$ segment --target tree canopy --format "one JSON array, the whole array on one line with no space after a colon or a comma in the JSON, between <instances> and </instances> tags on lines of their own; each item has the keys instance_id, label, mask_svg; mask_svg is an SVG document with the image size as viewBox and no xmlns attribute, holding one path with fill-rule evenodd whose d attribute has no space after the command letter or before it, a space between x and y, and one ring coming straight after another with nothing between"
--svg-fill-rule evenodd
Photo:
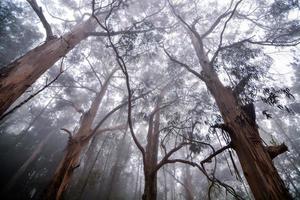
<instances>
[{"instance_id":1,"label":"tree canopy","mask_svg":"<svg viewBox=\"0 0 300 200\"><path fill-rule=\"evenodd\" d=\"M300 157L299 119L300 39L299 2L295 0L207 0L203 1L193 0L107 0L43 0L11 1L5 0L0 2L0 114L1 194L4 199L139 199L147 200L164 199L300 199Z\"/></svg>"}]
</instances>

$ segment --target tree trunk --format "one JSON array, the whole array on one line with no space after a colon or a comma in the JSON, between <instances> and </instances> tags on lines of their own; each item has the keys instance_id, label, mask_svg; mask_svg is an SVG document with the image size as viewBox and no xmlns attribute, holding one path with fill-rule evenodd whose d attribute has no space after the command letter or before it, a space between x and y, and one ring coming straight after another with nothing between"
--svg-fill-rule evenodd
<instances>
[{"instance_id":1,"label":"tree trunk","mask_svg":"<svg viewBox=\"0 0 300 200\"><path fill-rule=\"evenodd\" d=\"M200 64L202 67L202 71L201 76L211 94L215 100L220 112L227 130L225 130L229 133L233 146L233 147L237 154L245 176L256 200L262 200L269 199L278 200L291 199L291 197L276 169L273 164L272 160L267 150L263 145L255 122L250 119L249 115L243 111L242 106L239 101L238 96L234 94L233 90L223 85L209 60L209 59L204 49L203 42L201 36L194 34L196 33L189 32L192 42L194 48Z\"/></svg>"},{"instance_id":2,"label":"tree trunk","mask_svg":"<svg viewBox=\"0 0 300 200\"><path fill-rule=\"evenodd\" d=\"M166 166L163 166L163 170L164 184L164 200L167 200L168 198L168 193L167 182L166 169L165 171Z\"/></svg>"},{"instance_id":3,"label":"tree trunk","mask_svg":"<svg viewBox=\"0 0 300 200\"><path fill-rule=\"evenodd\" d=\"M67 152L57 168L55 173L46 191L46 199L53 199L60 200L64 191L65 191L67 187L74 170L79 166L79 159L82 151L89 141L82 142L82 138L89 135L92 130L92 125L102 100L106 92L108 85L109 81L112 76L117 70L113 70L103 85L100 91L96 96L89 110L82 115L81 120L81 124L79 129L75 136L71 137L67 146L66 151Z\"/></svg>"},{"instance_id":4,"label":"tree trunk","mask_svg":"<svg viewBox=\"0 0 300 200\"><path fill-rule=\"evenodd\" d=\"M112 200L114 199L114 195L117 193L116 189L116 185L120 177L122 170L123 169L124 169L127 162L130 156L130 151L129 153L130 147L130 146L128 142L126 142L126 131L118 145L116 162L115 163L113 166L110 174L111 174L110 178L107 185L107 195L108 195L107 199Z\"/></svg>"},{"instance_id":5,"label":"tree trunk","mask_svg":"<svg viewBox=\"0 0 300 200\"><path fill-rule=\"evenodd\" d=\"M206 84L209 90L212 94L216 102L228 131L231 138L234 150L236 151L245 176L256 200L271 199L277 200L290 199L290 195L278 173L266 148L263 146L256 124L251 122L247 113L244 112L238 102L231 89L224 87L218 78L216 74L212 72L206 73L208 77Z\"/></svg>"},{"instance_id":6,"label":"tree trunk","mask_svg":"<svg viewBox=\"0 0 300 200\"><path fill-rule=\"evenodd\" d=\"M52 39L47 41L43 44L35 48L13 62L4 68L0 70L0 116L25 92L27 88L31 86L43 73L56 63L59 59L63 57L78 44L87 37L89 32L93 30L96 24L94 18L89 18L88 20L75 26L70 32L65 34L59 38Z\"/></svg>"},{"instance_id":7,"label":"tree trunk","mask_svg":"<svg viewBox=\"0 0 300 200\"><path fill-rule=\"evenodd\" d=\"M144 172L145 180L144 193L142 197L143 200L156 200L157 196L157 173L158 172L154 171L157 165L158 144L159 142L159 134L160 112L160 106L162 99L164 91L163 89L157 99L156 105L154 109L150 115L149 120L147 139L147 142L145 154ZM155 116L155 120L154 122L154 118Z\"/></svg>"},{"instance_id":8,"label":"tree trunk","mask_svg":"<svg viewBox=\"0 0 300 200\"><path fill-rule=\"evenodd\" d=\"M185 165L185 171L183 183L184 183L184 187L185 199L188 200L194 200L193 190L193 186L191 180L192 182L192 177L190 171L190 169L188 165Z\"/></svg>"},{"instance_id":9,"label":"tree trunk","mask_svg":"<svg viewBox=\"0 0 300 200\"><path fill-rule=\"evenodd\" d=\"M135 185L136 183L135 187L134 198L133 198L134 200L138 199L138 200L140 199L139 195L139 191L138 187L140 183L140 178L139 173L140 175L141 162L142 161L138 160L138 164L137 166L138 172L137 170Z\"/></svg>"},{"instance_id":10,"label":"tree trunk","mask_svg":"<svg viewBox=\"0 0 300 200\"><path fill-rule=\"evenodd\" d=\"M149 173L151 174L147 173L149 174L145 174L145 180L144 193L142 197L142 200L156 200L157 196L157 174L153 175L155 174Z\"/></svg>"},{"instance_id":11,"label":"tree trunk","mask_svg":"<svg viewBox=\"0 0 300 200\"><path fill-rule=\"evenodd\" d=\"M34 150L31 155L16 172L6 185L2 191L1 193L3 194L8 194L15 184L24 173L25 173L32 162L35 161L38 156L41 152L43 148L47 143L51 136L54 132L51 132L42 140ZM2 195L4 196L6 195Z\"/></svg>"},{"instance_id":12,"label":"tree trunk","mask_svg":"<svg viewBox=\"0 0 300 200\"><path fill-rule=\"evenodd\" d=\"M62 199L62 195L63 193L66 189L68 185L70 179L74 170L78 167L78 163L82 147L79 142L74 142L70 144L69 144L66 150L67 152L63 159L60 163L57 169L53 178L52 179L50 184L47 189L46 195L43 199L55 200L53 199L58 200Z\"/></svg>"}]
</instances>

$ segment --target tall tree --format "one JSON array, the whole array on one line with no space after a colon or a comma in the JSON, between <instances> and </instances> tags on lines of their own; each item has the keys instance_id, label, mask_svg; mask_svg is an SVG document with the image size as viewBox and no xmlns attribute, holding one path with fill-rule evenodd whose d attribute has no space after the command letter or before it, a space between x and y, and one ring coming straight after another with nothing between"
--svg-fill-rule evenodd
<instances>
[{"instance_id":1,"label":"tall tree","mask_svg":"<svg viewBox=\"0 0 300 200\"><path fill-rule=\"evenodd\" d=\"M238 7L243 1L238 1L231 10L229 9L217 18L213 24L202 33L197 30L197 26L199 18L194 21L192 25L186 22L169 0L170 7L173 13L185 29L189 36L199 63L202 68L202 72L198 72L188 65L183 62L178 60L167 51L165 51L168 57L174 62L185 68L196 76L199 80L204 82L208 90L214 99L221 114L224 124L215 124L214 128L218 128L222 129L228 133L231 139L230 148L234 149L237 154L245 176L256 199L290 199L291 197L271 160L288 149L285 145L273 147L268 147L264 146L260 137L256 123L254 104L253 103L245 105L240 96L249 82L252 74L248 72L234 88L226 87L222 82L218 73L216 63L216 59L222 50L236 47L238 45L244 45L248 42L256 43L249 39L243 40L239 42L224 46L223 41L224 32L229 22L234 16ZM219 42L212 57L210 57L206 47L206 38L213 33L223 20L224 22L221 32L219 36ZM245 111L245 106L249 106L251 108ZM239 68L242 66L233 66Z\"/></svg>"},{"instance_id":2,"label":"tall tree","mask_svg":"<svg viewBox=\"0 0 300 200\"><path fill-rule=\"evenodd\" d=\"M120 8L123 3L122 1L109 1L107 5L99 8L95 7L95 1L92 2L93 7L91 16L86 20L77 24L73 29L59 37L52 35L52 31L50 26L43 14L41 9L37 4L35 0L28 0L30 4L37 13L43 24L46 29L47 35L47 40L41 45L31 50L5 67L1 69L0 74L0 115L2 115L26 90L30 86L47 70L54 65L57 61L63 57L82 41L91 36L107 36L106 31L96 32L97 24L95 17L96 15L100 18L106 18L119 8ZM112 35L143 33L154 29L132 30L138 26L130 27L125 30L115 31L110 34Z\"/></svg>"},{"instance_id":3,"label":"tall tree","mask_svg":"<svg viewBox=\"0 0 300 200\"><path fill-rule=\"evenodd\" d=\"M73 135L70 131L66 130L70 135L69 142L66 149L66 153L58 166L54 175L47 189L46 195L46 199L61 199L64 191L65 191L74 170L78 167L79 163L79 159L82 151L89 141L90 140L85 139L90 136L93 131L92 126L96 115L102 100L104 97L108 87L110 81L113 75L117 71L114 69L109 75L106 79L101 89L97 94L90 107L89 110L83 113L81 118L79 130Z\"/></svg>"}]
</instances>

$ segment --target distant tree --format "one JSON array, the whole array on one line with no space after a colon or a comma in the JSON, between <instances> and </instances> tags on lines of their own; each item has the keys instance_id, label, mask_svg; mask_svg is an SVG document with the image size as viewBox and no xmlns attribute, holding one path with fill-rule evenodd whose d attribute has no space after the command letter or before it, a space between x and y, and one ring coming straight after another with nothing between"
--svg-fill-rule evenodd
<instances>
[{"instance_id":1,"label":"distant tree","mask_svg":"<svg viewBox=\"0 0 300 200\"><path fill-rule=\"evenodd\" d=\"M4 0L0 2L0 69L9 63L14 59L19 56L25 53L30 48L40 40L42 35L38 30L38 28L32 25L30 20L33 16L30 14L28 14L28 10L23 6L8 0ZM29 18L28 20L24 20L24 18Z\"/></svg>"}]
</instances>

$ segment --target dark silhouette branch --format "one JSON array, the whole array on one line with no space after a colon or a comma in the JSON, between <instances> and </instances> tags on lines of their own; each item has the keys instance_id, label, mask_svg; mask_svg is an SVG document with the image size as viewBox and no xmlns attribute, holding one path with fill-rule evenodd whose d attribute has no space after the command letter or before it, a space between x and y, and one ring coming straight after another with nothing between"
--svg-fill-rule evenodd
<instances>
[{"instance_id":1,"label":"dark silhouette branch","mask_svg":"<svg viewBox=\"0 0 300 200\"><path fill-rule=\"evenodd\" d=\"M34 93L30 95L30 96L20 103L10 110L5 113L0 117L0 121L7 117L7 116L11 114L28 102L43 91L56 81L66 70L63 70L62 67L64 58L62 58L60 69L60 70L57 76L51 81L47 83L46 81L46 83L43 87Z\"/></svg>"},{"instance_id":2,"label":"dark silhouette branch","mask_svg":"<svg viewBox=\"0 0 300 200\"><path fill-rule=\"evenodd\" d=\"M272 159L273 159L279 155L287 151L288 151L288 147L284 144L286 143L283 143L279 145L269 146L267 147L267 151L269 154L271 158Z\"/></svg>"},{"instance_id":3,"label":"dark silhouette branch","mask_svg":"<svg viewBox=\"0 0 300 200\"><path fill-rule=\"evenodd\" d=\"M27 1L35 12L39 18L43 25L45 29L46 33L46 40L50 40L54 38L52 30L50 25L44 15L42 9L42 7L39 7L39 6L36 1L37 0L27 0Z\"/></svg>"},{"instance_id":4,"label":"dark silhouette branch","mask_svg":"<svg viewBox=\"0 0 300 200\"><path fill-rule=\"evenodd\" d=\"M223 41L223 36L225 31L227 27L227 25L234 15L236 10L238 6L243 0L241 0L237 2L234 8L229 17L225 22L222 30L220 35L219 44L217 49L210 62L211 63L213 63L216 58L217 57L222 45Z\"/></svg>"},{"instance_id":5,"label":"dark silhouette branch","mask_svg":"<svg viewBox=\"0 0 300 200\"><path fill-rule=\"evenodd\" d=\"M205 33L201 35L201 38L205 38L207 36L218 26L222 19L226 17L230 14L232 13L230 12L228 12L231 7L233 3L233 0L232 0L230 4L230 6L223 14L219 16L216 20L211 26Z\"/></svg>"},{"instance_id":6,"label":"dark silhouette branch","mask_svg":"<svg viewBox=\"0 0 300 200\"><path fill-rule=\"evenodd\" d=\"M221 153L227 149L231 148L232 146L231 142L230 144L227 145L216 151L205 159L201 161L201 165L205 164L203 163L211 162L211 159Z\"/></svg>"},{"instance_id":7,"label":"dark silhouette branch","mask_svg":"<svg viewBox=\"0 0 300 200\"><path fill-rule=\"evenodd\" d=\"M165 54L169 57L169 59L175 63L176 63L183 67L190 72L203 81L204 81L204 77L199 73L194 70L186 64L176 59L168 53L166 49L164 49Z\"/></svg>"},{"instance_id":8,"label":"dark silhouette branch","mask_svg":"<svg viewBox=\"0 0 300 200\"><path fill-rule=\"evenodd\" d=\"M168 163L169 162L167 162L170 157L176 152L186 145L190 144L191 143L184 142L180 144L179 145L168 152L157 165L155 169L154 169L152 173L156 173L162 166Z\"/></svg>"},{"instance_id":9,"label":"dark silhouette branch","mask_svg":"<svg viewBox=\"0 0 300 200\"><path fill-rule=\"evenodd\" d=\"M116 56L116 60L123 73L125 76L126 84L128 95L128 122L131 135L136 145L141 152L142 154L143 160L145 163L145 150L144 148L138 140L135 134L133 129L132 114L132 92L130 86L129 75L127 69L127 67L124 60L120 55L116 47L112 41L110 31L107 25L107 20L111 14L112 11L114 7L112 7L111 10L111 12L106 16L104 25L102 24L94 13L94 10L93 11L92 14L92 15L96 20L100 27L101 26L107 33L108 39L111 46ZM94 5L95 2L93 0L93 8L94 9Z\"/></svg>"}]
</instances>

